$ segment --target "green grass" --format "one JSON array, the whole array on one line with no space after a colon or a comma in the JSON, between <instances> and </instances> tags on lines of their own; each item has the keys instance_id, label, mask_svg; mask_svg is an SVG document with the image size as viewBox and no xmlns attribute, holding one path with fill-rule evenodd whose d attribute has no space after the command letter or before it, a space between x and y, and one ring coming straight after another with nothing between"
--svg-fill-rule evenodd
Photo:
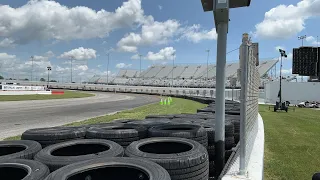
<instances>
[{"instance_id":1,"label":"green grass","mask_svg":"<svg viewBox=\"0 0 320 180\"><path fill-rule=\"evenodd\" d=\"M54 99L58 99L75 98L81 98L95 96L92 94L85 93L74 91L65 91L63 95L0 95L0 101L15 101L32 100L41 100Z\"/></svg>"},{"instance_id":2,"label":"green grass","mask_svg":"<svg viewBox=\"0 0 320 180\"><path fill-rule=\"evenodd\" d=\"M169 106L160 105L159 103L152 104L143 106L130 110L123 111L112 115L103 116L83 121L69 124L67 125L75 126L79 125L92 124L98 123L109 122L116 119L143 119L148 115L156 115L171 114L192 113L196 113L196 110L202 108L206 107L208 105L203 104L193 101L184 99L176 98L171 98L173 99L173 103Z\"/></svg>"},{"instance_id":3,"label":"green grass","mask_svg":"<svg viewBox=\"0 0 320 180\"><path fill-rule=\"evenodd\" d=\"M67 124L67 126L75 126L89 124L101 123L106 122L110 122L116 119L143 119L148 115L176 114L187 113L196 113L196 110L207 106L206 104L202 104L194 101L183 99L177 98L173 98L173 103L169 106L159 105L159 103L151 104L135 108L131 110L128 110L122 111L113 115L108 115L90 119L84 121ZM18 140L22 137L20 135L18 136L11 137L4 139L7 140Z\"/></svg>"},{"instance_id":4,"label":"green grass","mask_svg":"<svg viewBox=\"0 0 320 180\"><path fill-rule=\"evenodd\" d=\"M267 105L260 105L259 110L264 121L265 133L265 148L264 175L266 180L305 180L310 179L314 173L320 171L320 140L319 142L320 134L320 110L296 108L294 112L291 108L288 113L284 112L273 112L273 107L269 110Z\"/></svg>"}]
</instances>

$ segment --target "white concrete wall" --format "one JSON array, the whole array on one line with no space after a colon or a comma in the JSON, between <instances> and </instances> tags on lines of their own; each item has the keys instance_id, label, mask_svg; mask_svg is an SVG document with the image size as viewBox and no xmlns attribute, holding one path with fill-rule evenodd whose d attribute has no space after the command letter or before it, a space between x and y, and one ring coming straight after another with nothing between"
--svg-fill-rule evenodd
<instances>
[{"instance_id":1,"label":"white concrete wall","mask_svg":"<svg viewBox=\"0 0 320 180\"><path fill-rule=\"evenodd\" d=\"M47 95L51 95L51 91L0 91L0 95L31 95L38 94Z\"/></svg>"},{"instance_id":2,"label":"white concrete wall","mask_svg":"<svg viewBox=\"0 0 320 180\"><path fill-rule=\"evenodd\" d=\"M298 104L299 102L308 100L309 101L320 101L320 83L318 82L282 82L282 97L283 101L290 101L291 104ZM267 82L265 88L266 99L266 103L272 103L274 104L278 99L279 85L279 81L275 81L271 82Z\"/></svg>"}]
</instances>

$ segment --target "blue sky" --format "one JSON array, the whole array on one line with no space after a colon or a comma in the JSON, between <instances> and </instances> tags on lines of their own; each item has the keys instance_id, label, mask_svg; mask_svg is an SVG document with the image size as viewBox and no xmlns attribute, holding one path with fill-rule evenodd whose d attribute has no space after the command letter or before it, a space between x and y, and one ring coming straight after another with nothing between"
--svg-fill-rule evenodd
<instances>
[{"instance_id":1,"label":"blue sky","mask_svg":"<svg viewBox=\"0 0 320 180\"><path fill-rule=\"evenodd\" d=\"M200 0L164 0L160 1L150 0L130 0L122 1L118 0L98 1L78 0L32 1L21 0L17 1L7 0L0 0L0 9L3 14L0 18L0 73L9 76L30 77L31 65L29 56L35 56L36 62L34 73L39 77L45 76L47 65L51 65L53 69L52 74L58 78L63 76L67 78L70 66L66 61L70 55L76 59L74 63L75 76L87 78L93 75L106 73L107 51L110 55L109 73L117 73L120 67L126 67L130 69L139 69L139 62L135 57L139 54L143 55L143 70L154 63L171 63L171 54L175 52L175 64L205 64L207 59L206 49L210 49L210 63L215 63L216 55L216 36L212 12L203 12ZM289 59L284 61L284 72L289 73L291 68L291 56L292 48L298 47L302 44L296 37L303 35L307 35L304 45L316 45L317 29L318 29L320 0L282 0L256 1L252 0L251 7L232 9L230 15L230 23L228 37L228 51L238 48L241 41L242 33L247 32L251 34L253 41L259 42L260 50L260 59L270 59L277 58L279 54L275 47L286 48ZM238 60L238 51L227 54L227 61L233 62ZM119 6L123 8L116 11Z\"/></svg>"}]
</instances>

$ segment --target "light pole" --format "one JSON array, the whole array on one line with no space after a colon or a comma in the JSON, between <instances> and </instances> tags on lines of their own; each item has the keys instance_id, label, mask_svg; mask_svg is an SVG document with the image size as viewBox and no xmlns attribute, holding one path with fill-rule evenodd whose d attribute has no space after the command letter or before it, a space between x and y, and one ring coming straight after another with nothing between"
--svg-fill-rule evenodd
<instances>
[{"instance_id":1,"label":"light pole","mask_svg":"<svg viewBox=\"0 0 320 180\"><path fill-rule=\"evenodd\" d=\"M208 70L209 66L208 68L209 64L209 55L210 51L208 48L206 51L207 53L207 82L209 78L208 77L209 77L208 72L209 74L209 68Z\"/></svg>"},{"instance_id":2,"label":"light pole","mask_svg":"<svg viewBox=\"0 0 320 180\"><path fill-rule=\"evenodd\" d=\"M109 79L108 81L109 75L109 58L110 54L108 52L107 54L107 58L108 56L107 61L107 86L109 81Z\"/></svg>"},{"instance_id":3,"label":"light pole","mask_svg":"<svg viewBox=\"0 0 320 180\"><path fill-rule=\"evenodd\" d=\"M215 99L216 107L215 136L215 155L216 159L215 163L216 167L216 175L219 176L223 169L225 164L225 91L226 71L225 73L226 65L226 56L228 25L230 20L229 17L229 9L241 7L250 6L251 0L245 0L241 1L235 0L201 0L204 11L213 11L215 25L218 37L217 38L217 48L216 79L216 101ZM245 147L241 145L240 154L240 175L244 175L246 167L245 164ZM243 126L245 123L242 117L240 124L242 124L242 128L240 127L240 144L245 144Z\"/></svg>"},{"instance_id":4,"label":"light pole","mask_svg":"<svg viewBox=\"0 0 320 180\"><path fill-rule=\"evenodd\" d=\"M173 64L172 73L172 89L173 87L173 81L174 75L173 77L174 69L174 65L175 57L175 53L172 54L173 58L172 56L173 60Z\"/></svg>"},{"instance_id":5,"label":"light pole","mask_svg":"<svg viewBox=\"0 0 320 180\"><path fill-rule=\"evenodd\" d=\"M74 58L73 56L70 56L70 64L71 68L70 66L71 74L71 78L70 76L71 80L71 83L73 83L72 77L73 75L73 66L72 66Z\"/></svg>"},{"instance_id":6,"label":"light pole","mask_svg":"<svg viewBox=\"0 0 320 180\"><path fill-rule=\"evenodd\" d=\"M139 54L140 62L140 75L138 76L141 76L142 68L142 56L143 55Z\"/></svg>"},{"instance_id":7,"label":"light pole","mask_svg":"<svg viewBox=\"0 0 320 180\"><path fill-rule=\"evenodd\" d=\"M52 70L50 66L47 67L48 72L48 76L47 85L49 88L49 79L50 81L49 75L51 70Z\"/></svg>"},{"instance_id":8,"label":"light pole","mask_svg":"<svg viewBox=\"0 0 320 180\"><path fill-rule=\"evenodd\" d=\"M33 70L34 60L34 56L31 56L32 65L31 74L31 81L33 81Z\"/></svg>"},{"instance_id":9,"label":"light pole","mask_svg":"<svg viewBox=\"0 0 320 180\"><path fill-rule=\"evenodd\" d=\"M281 49L279 49L280 55L281 55L280 66L280 86L278 95L279 97L279 101L281 102L279 102L282 107L281 103L282 105L282 57L288 58L287 57L287 55L285 51Z\"/></svg>"},{"instance_id":10,"label":"light pole","mask_svg":"<svg viewBox=\"0 0 320 180\"><path fill-rule=\"evenodd\" d=\"M302 36L299 36L298 39L299 40L303 41L302 42L302 48L303 46L303 42L305 38L306 40L306 35Z\"/></svg>"}]
</instances>

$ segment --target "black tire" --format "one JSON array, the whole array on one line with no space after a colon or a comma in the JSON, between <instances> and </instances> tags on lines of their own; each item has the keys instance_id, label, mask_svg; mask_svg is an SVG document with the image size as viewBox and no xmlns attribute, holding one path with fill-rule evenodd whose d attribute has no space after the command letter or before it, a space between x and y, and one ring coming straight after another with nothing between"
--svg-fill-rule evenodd
<instances>
[{"instance_id":1,"label":"black tire","mask_svg":"<svg viewBox=\"0 0 320 180\"><path fill-rule=\"evenodd\" d=\"M200 125L186 124L169 124L167 125L163 125L155 126L149 129L148 132L149 137L177 137L190 139L198 141L201 144L206 147L208 146L208 138L206 130L201 126Z\"/></svg>"},{"instance_id":2,"label":"black tire","mask_svg":"<svg viewBox=\"0 0 320 180\"><path fill-rule=\"evenodd\" d=\"M226 150L225 153L225 161L227 162L231 155L232 155L233 151L234 150Z\"/></svg>"},{"instance_id":3,"label":"black tire","mask_svg":"<svg viewBox=\"0 0 320 180\"><path fill-rule=\"evenodd\" d=\"M35 180L42 180L48 176L49 172L49 171L48 167L41 163L36 161L31 160L19 159L13 159L9 160L5 160L0 162L0 169L1 179L6 180Z\"/></svg>"},{"instance_id":4,"label":"black tire","mask_svg":"<svg viewBox=\"0 0 320 180\"><path fill-rule=\"evenodd\" d=\"M0 141L0 161L11 159L33 159L34 155L40 151L42 149L40 143L36 142L37 141L25 140L16 140L12 141Z\"/></svg>"},{"instance_id":5,"label":"black tire","mask_svg":"<svg viewBox=\"0 0 320 180\"><path fill-rule=\"evenodd\" d=\"M45 141L64 140L68 139L68 140L85 137L86 131L86 127L49 127L51 128L46 128L30 129L26 131L22 134L21 139L26 140Z\"/></svg>"},{"instance_id":6,"label":"black tire","mask_svg":"<svg viewBox=\"0 0 320 180\"><path fill-rule=\"evenodd\" d=\"M168 119L157 118L153 119L149 118L151 119L147 119L139 121L130 122L127 124L132 124L139 125L143 126L148 129L154 126L160 125L164 125L172 122Z\"/></svg>"},{"instance_id":7,"label":"black tire","mask_svg":"<svg viewBox=\"0 0 320 180\"><path fill-rule=\"evenodd\" d=\"M152 119L157 118L166 119L170 119L174 118L174 115L149 115L144 118L146 119Z\"/></svg>"},{"instance_id":8,"label":"black tire","mask_svg":"<svg viewBox=\"0 0 320 180\"><path fill-rule=\"evenodd\" d=\"M238 143L240 140L240 134L239 133L235 133L234 136L235 140L235 144L239 144Z\"/></svg>"},{"instance_id":9,"label":"black tire","mask_svg":"<svg viewBox=\"0 0 320 180\"><path fill-rule=\"evenodd\" d=\"M233 136L231 137L226 137L225 140L225 149L228 150L232 149L235 145L235 140Z\"/></svg>"},{"instance_id":10,"label":"black tire","mask_svg":"<svg viewBox=\"0 0 320 180\"><path fill-rule=\"evenodd\" d=\"M124 179L137 180L145 179L156 180L171 180L170 176L166 170L159 165L153 162L142 159L130 158L101 158L72 164L64 167L50 174L45 180L67 180L92 179L104 179L107 177L108 180L120 180Z\"/></svg>"},{"instance_id":11,"label":"black tire","mask_svg":"<svg viewBox=\"0 0 320 180\"><path fill-rule=\"evenodd\" d=\"M215 146L211 145L213 146L208 146L207 150L208 152L210 162L211 161L213 161L215 157Z\"/></svg>"},{"instance_id":12,"label":"black tire","mask_svg":"<svg viewBox=\"0 0 320 180\"><path fill-rule=\"evenodd\" d=\"M43 149L44 148L51 145L64 142L74 140L79 140L84 138L79 138L77 139L72 139L60 140L46 141L39 141L38 139L37 143L38 141L41 145Z\"/></svg>"},{"instance_id":13,"label":"black tire","mask_svg":"<svg viewBox=\"0 0 320 180\"><path fill-rule=\"evenodd\" d=\"M208 141L208 145L211 146L209 145L214 145L215 143L215 129L212 127L203 125L205 126L202 127L204 127L207 133Z\"/></svg>"},{"instance_id":14,"label":"black tire","mask_svg":"<svg viewBox=\"0 0 320 180\"><path fill-rule=\"evenodd\" d=\"M209 176L212 177L216 176L216 170L215 166L214 161L210 161L209 166Z\"/></svg>"},{"instance_id":15,"label":"black tire","mask_svg":"<svg viewBox=\"0 0 320 180\"><path fill-rule=\"evenodd\" d=\"M123 139L135 137L139 137L141 139L147 137L147 128L144 127L140 125L130 124L111 124L107 125L98 127L93 127L88 129L86 135L87 138L104 139L108 139L112 140L117 139Z\"/></svg>"},{"instance_id":16,"label":"black tire","mask_svg":"<svg viewBox=\"0 0 320 180\"><path fill-rule=\"evenodd\" d=\"M234 135L234 125L230 122L226 122L225 125L225 137L233 137Z\"/></svg>"},{"instance_id":17,"label":"black tire","mask_svg":"<svg viewBox=\"0 0 320 180\"><path fill-rule=\"evenodd\" d=\"M199 143L195 141L188 139L172 137L157 137L136 141L129 145L125 151L125 155L129 157L143 158L157 163L166 169L170 174L172 179L191 179L201 179L198 177L204 177L208 176L208 172L205 170L209 168L208 159L208 154L206 149ZM178 176L178 172L181 173Z\"/></svg>"},{"instance_id":18,"label":"black tire","mask_svg":"<svg viewBox=\"0 0 320 180\"><path fill-rule=\"evenodd\" d=\"M124 153L124 149L116 143L111 141L99 139L85 139L81 140L75 140L61 143L52 145L45 148L40 151L34 158L36 160L45 164L49 167L50 171L53 171L70 164L82 161L99 158L108 157L122 157Z\"/></svg>"}]
</instances>

